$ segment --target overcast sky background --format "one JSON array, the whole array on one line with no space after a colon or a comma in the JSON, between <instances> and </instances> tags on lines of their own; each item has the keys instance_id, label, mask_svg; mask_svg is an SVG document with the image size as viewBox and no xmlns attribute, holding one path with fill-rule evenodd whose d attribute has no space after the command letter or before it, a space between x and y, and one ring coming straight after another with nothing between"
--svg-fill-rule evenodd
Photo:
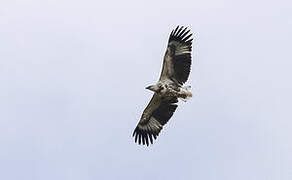
<instances>
[{"instance_id":1,"label":"overcast sky background","mask_svg":"<svg viewBox=\"0 0 292 180\"><path fill-rule=\"evenodd\" d=\"M156 180L167 179L227 180L292 180L292 117L291 113L292 101L292 50L292 6L290 1L249 0L241 1L226 0L170 1L147 1L41 0L11 0L0 2L0 180L51 180L148 179ZM195 35L192 70L188 84L192 86L193 98L186 103L180 102L176 112L153 145L147 148L136 144L131 136L143 110L153 94L144 87L156 82L159 76L169 33L177 25L186 25L191 28Z\"/></svg>"}]
</instances>

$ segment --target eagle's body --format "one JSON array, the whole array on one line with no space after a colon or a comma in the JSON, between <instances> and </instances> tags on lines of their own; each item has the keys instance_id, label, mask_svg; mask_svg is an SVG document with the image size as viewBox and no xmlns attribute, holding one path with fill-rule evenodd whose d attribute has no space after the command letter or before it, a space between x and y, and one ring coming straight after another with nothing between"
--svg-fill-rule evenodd
<instances>
[{"instance_id":1,"label":"eagle's body","mask_svg":"<svg viewBox=\"0 0 292 180\"><path fill-rule=\"evenodd\" d=\"M151 100L145 109L137 126L134 131L133 136L135 136L135 142L141 143L149 145L149 141L153 144L153 137L155 140L162 129L163 125L165 125L172 116L177 107L178 98L185 101L193 95L188 91L189 86L185 87L181 86L187 81L190 72L191 62L192 39L189 38L192 36L186 28L177 26L177 28L171 32L166 53L165 53L162 70L159 80L156 84L145 88L155 92Z\"/></svg>"},{"instance_id":2,"label":"eagle's body","mask_svg":"<svg viewBox=\"0 0 292 180\"><path fill-rule=\"evenodd\" d=\"M192 96L191 92L188 91L189 86L183 87L178 84L177 83L170 80L166 80L162 81L159 81L157 84L146 87L146 89L153 91L163 98L170 97L175 97L179 98L184 101L185 101Z\"/></svg>"}]
</instances>

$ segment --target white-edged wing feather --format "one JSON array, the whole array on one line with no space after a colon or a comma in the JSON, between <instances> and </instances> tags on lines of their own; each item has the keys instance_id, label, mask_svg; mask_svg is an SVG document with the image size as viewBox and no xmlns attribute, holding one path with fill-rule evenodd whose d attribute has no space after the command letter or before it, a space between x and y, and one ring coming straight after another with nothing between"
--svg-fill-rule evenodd
<instances>
[{"instance_id":1,"label":"white-edged wing feather","mask_svg":"<svg viewBox=\"0 0 292 180\"><path fill-rule=\"evenodd\" d=\"M156 92L147 106L144 111L138 124L133 133L133 136L135 136L135 142L139 142L137 143L149 146L148 145L153 143L153 139L156 139L163 127L168 121L171 118L177 107L177 102L178 102L177 98L164 98L159 95Z\"/></svg>"},{"instance_id":2,"label":"white-edged wing feather","mask_svg":"<svg viewBox=\"0 0 292 180\"><path fill-rule=\"evenodd\" d=\"M188 33L191 32L185 26L185 29L182 25L181 27L177 26L176 29L173 30L170 35L166 53L165 53L162 70L160 78L160 80L169 79L173 80L175 82L180 84L181 85L187 81L190 72L191 64L192 38L191 39L192 34Z\"/></svg>"}]
</instances>

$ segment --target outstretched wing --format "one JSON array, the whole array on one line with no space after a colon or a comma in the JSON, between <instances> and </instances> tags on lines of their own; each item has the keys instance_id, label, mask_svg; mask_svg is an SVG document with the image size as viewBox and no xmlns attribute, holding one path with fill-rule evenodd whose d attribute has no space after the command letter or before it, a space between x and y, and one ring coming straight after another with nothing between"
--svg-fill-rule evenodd
<instances>
[{"instance_id":1,"label":"outstretched wing","mask_svg":"<svg viewBox=\"0 0 292 180\"><path fill-rule=\"evenodd\" d=\"M178 102L177 98L171 97L173 98L164 98L155 93L152 98L151 100L143 112L143 113L139 122L133 133L133 135L135 138L135 142L139 142L137 143L149 146L148 145L153 143L153 138L156 139L163 127L168 121L171 118L177 107L177 102Z\"/></svg>"},{"instance_id":2,"label":"outstretched wing","mask_svg":"<svg viewBox=\"0 0 292 180\"><path fill-rule=\"evenodd\" d=\"M167 50L164 57L163 65L160 80L169 79L170 79L182 85L182 84L186 82L188 78L190 72L191 64L192 38L191 39L192 34L188 33L191 31L186 28L185 26L185 29L182 25L181 27L177 26L171 33L169 39Z\"/></svg>"}]
</instances>

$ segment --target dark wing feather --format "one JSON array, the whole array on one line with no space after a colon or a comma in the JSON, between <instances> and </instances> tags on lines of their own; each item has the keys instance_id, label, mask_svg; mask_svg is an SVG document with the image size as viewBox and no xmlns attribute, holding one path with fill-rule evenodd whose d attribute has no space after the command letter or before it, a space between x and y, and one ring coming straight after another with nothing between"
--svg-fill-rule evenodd
<instances>
[{"instance_id":1,"label":"dark wing feather","mask_svg":"<svg viewBox=\"0 0 292 180\"><path fill-rule=\"evenodd\" d=\"M168 121L171 118L177 107L177 102L178 102L177 98L171 97L173 98L164 98L159 95L155 93L152 98L151 100L145 109L139 122L133 133L133 135L135 138L135 142L139 141L137 143L149 146L148 145L153 143L153 138L156 139L163 127Z\"/></svg>"},{"instance_id":2,"label":"dark wing feather","mask_svg":"<svg viewBox=\"0 0 292 180\"><path fill-rule=\"evenodd\" d=\"M180 84L182 84L186 82L188 78L190 72L191 64L192 38L191 39L192 34L189 34L190 30L187 29L182 26L181 27L177 26L176 29L171 32L166 53L164 57L163 66L160 78L160 80L166 79L170 79Z\"/></svg>"}]
</instances>

